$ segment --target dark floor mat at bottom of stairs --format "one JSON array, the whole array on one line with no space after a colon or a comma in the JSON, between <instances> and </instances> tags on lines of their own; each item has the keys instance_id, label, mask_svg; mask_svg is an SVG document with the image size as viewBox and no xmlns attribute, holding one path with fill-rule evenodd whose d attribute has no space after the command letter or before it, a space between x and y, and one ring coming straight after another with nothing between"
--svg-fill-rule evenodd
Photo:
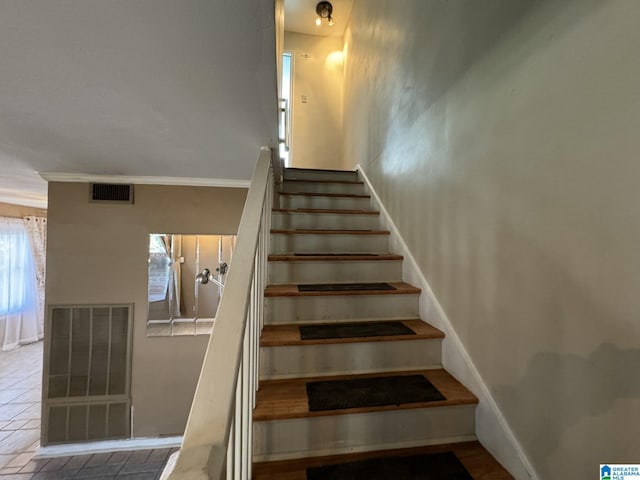
<instances>
[{"instance_id":1,"label":"dark floor mat at bottom of stairs","mask_svg":"<svg viewBox=\"0 0 640 480\"><path fill-rule=\"evenodd\" d=\"M320 411L370 407L439 401L447 400L428 379L421 375L399 375L393 376L359 378L346 380L312 381L306 384L309 411Z\"/></svg>"},{"instance_id":2,"label":"dark floor mat at bottom of stairs","mask_svg":"<svg viewBox=\"0 0 640 480\"><path fill-rule=\"evenodd\" d=\"M413 456L377 458L360 461L317 467L307 468L307 480L417 480L474 480L453 452L444 453L416 455Z\"/></svg>"}]
</instances>

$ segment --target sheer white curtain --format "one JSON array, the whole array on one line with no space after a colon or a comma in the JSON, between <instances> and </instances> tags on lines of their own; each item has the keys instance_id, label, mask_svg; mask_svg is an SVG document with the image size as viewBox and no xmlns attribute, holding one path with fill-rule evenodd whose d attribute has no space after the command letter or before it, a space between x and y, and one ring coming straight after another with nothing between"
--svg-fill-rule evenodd
<instances>
[{"instance_id":1,"label":"sheer white curtain","mask_svg":"<svg viewBox=\"0 0 640 480\"><path fill-rule=\"evenodd\" d=\"M47 219L43 217L29 216L23 217L25 228L29 238L34 261L38 294L38 320L39 324L44 324L45 279L46 277L46 249L47 227Z\"/></svg>"},{"instance_id":2,"label":"sheer white curtain","mask_svg":"<svg viewBox=\"0 0 640 480\"><path fill-rule=\"evenodd\" d=\"M22 219L0 218L0 350L9 350L15 348L21 344L37 341L43 337L43 326L42 317L39 313L39 299L34 260L28 234L26 230Z\"/></svg>"}]
</instances>

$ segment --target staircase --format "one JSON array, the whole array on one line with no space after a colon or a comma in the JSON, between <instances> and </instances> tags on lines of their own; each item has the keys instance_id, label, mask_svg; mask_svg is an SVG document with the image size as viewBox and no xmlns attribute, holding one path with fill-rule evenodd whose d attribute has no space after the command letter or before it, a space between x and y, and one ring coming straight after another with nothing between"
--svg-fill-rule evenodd
<instances>
[{"instance_id":1,"label":"staircase","mask_svg":"<svg viewBox=\"0 0 640 480\"><path fill-rule=\"evenodd\" d=\"M277 207L273 211L267 287L265 291L265 323L260 343L260 384L254 412L254 480L331 478L341 480L350 478L407 479L508 479L512 478L476 440L474 417L477 398L441 367L441 344L444 334L419 318L418 300L421 290L402 281L402 257L389 252L389 231L379 230L379 212L371 210L371 201L356 171L286 169Z\"/></svg>"}]
</instances>

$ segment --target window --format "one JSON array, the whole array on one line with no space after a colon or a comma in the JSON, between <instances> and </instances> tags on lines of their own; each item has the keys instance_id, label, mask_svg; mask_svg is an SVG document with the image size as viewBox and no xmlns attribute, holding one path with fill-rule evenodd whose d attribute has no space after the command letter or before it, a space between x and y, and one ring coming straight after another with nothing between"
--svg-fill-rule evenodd
<instances>
[{"instance_id":1,"label":"window","mask_svg":"<svg viewBox=\"0 0 640 480\"><path fill-rule=\"evenodd\" d=\"M168 249L162 235L156 234L150 235L149 256L149 283L148 292L149 302L163 301L167 298L167 294L170 275L170 259Z\"/></svg>"},{"instance_id":2,"label":"window","mask_svg":"<svg viewBox=\"0 0 640 480\"><path fill-rule=\"evenodd\" d=\"M14 314L22 312L26 306L31 307L33 302L37 302L35 284L35 268L28 235L22 221L17 219L0 219L0 315Z\"/></svg>"},{"instance_id":3,"label":"window","mask_svg":"<svg viewBox=\"0 0 640 480\"><path fill-rule=\"evenodd\" d=\"M28 233L21 219L0 218L0 351L12 350L22 344L30 343L41 339L43 335L43 318L39 303L40 296L38 292L35 264Z\"/></svg>"}]
</instances>

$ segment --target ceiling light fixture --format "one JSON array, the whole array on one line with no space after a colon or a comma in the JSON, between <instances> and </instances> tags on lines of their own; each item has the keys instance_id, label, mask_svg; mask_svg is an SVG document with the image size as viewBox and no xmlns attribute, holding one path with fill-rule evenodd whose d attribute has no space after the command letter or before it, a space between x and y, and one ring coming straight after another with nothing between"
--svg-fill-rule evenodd
<instances>
[{"instance_id":1,"label":"ceiling light fixture","mask_svg":"<svg viewBox=\"0 0 640 480\"><path fill-rule=\"evenodd\" d=\"M333 27L334 21L332 17L333 7L331 3L327 1L322 1L317 4L316 9L316 15L317 13L316 21L316 25L319 27L322 23L322 19L327 19L328 25Z\"/></svg>"}]
</instances>

